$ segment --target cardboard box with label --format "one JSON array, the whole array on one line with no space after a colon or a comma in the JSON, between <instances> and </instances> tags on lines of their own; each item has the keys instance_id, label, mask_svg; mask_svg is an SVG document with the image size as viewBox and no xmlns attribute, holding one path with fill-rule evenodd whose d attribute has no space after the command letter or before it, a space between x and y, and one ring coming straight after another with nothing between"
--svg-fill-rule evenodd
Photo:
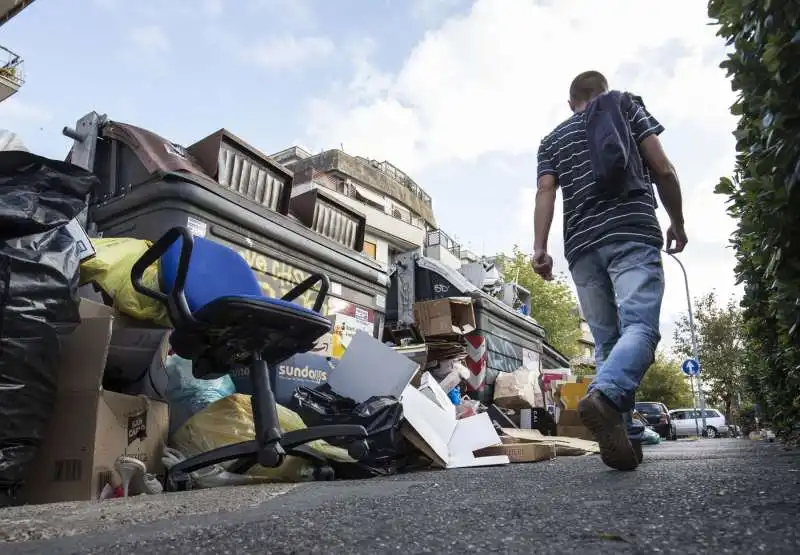
<instances>
[{"instance_id":1,"label":"cardboard box with label","mask_svg":"<svg viewBox=\"0 0 800 555\"><path fill-rule=\"evenodd\" d=\"M472 300L468 297L453 297L442 299L415 303L413 308L415 321L419 330L424 337L464 335L476 330L476 323Z\"/></svg>"},{"instance_id":2,"label":"cardboard box with label","mask_svg":"<svg viewBox=\"0 0 800 555\"><path fill-rule=\"evenodd\" d=\"M116 486L121 484L120 478L113 470L116 459L121 455L138 458L146 464L149 473L163 474L161 458L168 428L168 408L166 404L143 397L120 394L103 390L102 381L113 328L113 308L83 299L80 306L81 323L71 335L62 338L61 362L57 400L51 421L26 483L19 492L19 500L25 503L38 503L85 500L96 500L107 483Z\"/></svg>"}]
</instances>

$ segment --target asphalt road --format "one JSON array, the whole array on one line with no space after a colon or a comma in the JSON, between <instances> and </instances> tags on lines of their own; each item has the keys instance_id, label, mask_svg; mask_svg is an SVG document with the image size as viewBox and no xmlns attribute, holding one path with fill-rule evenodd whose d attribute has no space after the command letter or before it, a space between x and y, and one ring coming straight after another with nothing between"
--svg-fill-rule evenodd
<instances>
[{"instance_id":1,"label":"asphalt road","mask_svg":"<svg viewBox=\"0 0 800 555\"><path fill-rule=\"evenodd\" d=\"M495 468L425 472L379 480L238 488L91 504L0 511L0 533L6 531L7 544L0 543L2 554L155 554L424 553L612 553L616 555L634 553L800 553L800 453L784 451L780 445L746 440L705 440L662 444L646 448L644 464L633 474L608 471L596 456L560 458L555 461Z\"/></svg>"}]
</instances>

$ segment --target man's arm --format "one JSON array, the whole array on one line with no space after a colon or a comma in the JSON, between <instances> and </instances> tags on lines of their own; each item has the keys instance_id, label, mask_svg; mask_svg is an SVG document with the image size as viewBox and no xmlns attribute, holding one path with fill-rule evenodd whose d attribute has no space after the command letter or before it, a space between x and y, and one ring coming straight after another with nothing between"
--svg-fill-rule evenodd
<instances>
[{"instance_id":1,"label":"man's arm","mask_svg":"<svg viewBox=\"0 0 800 555\"><path fill-rule=\"evenodd\" d=\"M554 175L550 174L545 174L538 178L538 186L536 196L534 216L534 252L540 251L547 252L549 234L553 218L557 192L557 183Z\"/></svg>"},{"instance_id":2,"label":"man's arm","mask_svg":"<svg viewBox=\"0 0 800 555\"><path fill-rule=\"evenodd\" d=\"M649 113L640 101L630 96L631 101L627 106L629 121L633 135L643 159L650 171L651 176L657 185L659 197L670 219L670 226L666 233L667 253L682 252L687 242L682 209L682 197L677 172L665 153L658 136L665 128Z\"/></svg>"},{"instance_id":3,"label":"man's arm","mask_svg":"<svg viewBox=\"0 0 800 555\"><path fill-rule=\"evenodd\" d=\"M682 196L679 181L676 170L668 158L657 135L653 134L646 137L639 145L640 151L650 170L658 189L659 197L669 217L672 224L683 226L684 220L682 209Z\"/></svg>"},{"instance_id":4,"label":"man's arm","mask_svg":"<svg viewBox=\"0 0 800 555\"><path fill-rule=\"evenodd\" d=\"M548 239L553 217L556 198L556 190L558 185L557 174L554 163L549 154L550 150L547 145L548 142L546 138L539 147L537 157L537 189L534 213L534 253L532 264L534 271L544 279L549 280L553 279L552 273L553 261L551 256L547 252Z\"/></svg>"}]
</instances>

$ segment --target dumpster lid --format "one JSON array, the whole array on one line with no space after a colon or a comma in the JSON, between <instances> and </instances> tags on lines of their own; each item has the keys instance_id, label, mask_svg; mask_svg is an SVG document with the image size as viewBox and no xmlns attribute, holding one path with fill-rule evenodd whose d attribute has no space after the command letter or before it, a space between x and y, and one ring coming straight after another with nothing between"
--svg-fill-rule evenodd
<instances>
[{"instance_id":1,"label":"dumpster lid","mask_svg":"<svg viewBox=\"0 0 800 555\"><path fill-rule=\"evenodd\" d=\"M197 160L182 146L172 142L150 131L128 124L110 121L101 128L103 137L117 140L130 147L149 173L161 172L165 173L178 172L185 172L207 178L212 178L204 170Z\"/></svg>"}]
</instances>

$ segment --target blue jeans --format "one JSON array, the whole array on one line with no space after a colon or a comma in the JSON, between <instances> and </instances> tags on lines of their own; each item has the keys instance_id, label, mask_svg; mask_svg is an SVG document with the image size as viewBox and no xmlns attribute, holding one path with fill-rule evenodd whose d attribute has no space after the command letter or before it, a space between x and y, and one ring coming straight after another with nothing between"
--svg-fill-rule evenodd
<instances>
[{"instance_id":1,"label":"blue jeans","mask_svg":"<svg viewBox=\"0 0 800 555\"><path fill-rule=\"evenodd\" d=\"M598 390L622 412L632 441L640 441L645 427L632 419L636 391L646 371L653 362L656 348L660 340L659 319L664 289L664 277L660 250L653 246L636 242L619 242L605 245L583 255L572 265L571 270L584 316L591 330L595 342L597 371L595 380L590 387L590 391Z\"/></svg>"}]
</instances>

